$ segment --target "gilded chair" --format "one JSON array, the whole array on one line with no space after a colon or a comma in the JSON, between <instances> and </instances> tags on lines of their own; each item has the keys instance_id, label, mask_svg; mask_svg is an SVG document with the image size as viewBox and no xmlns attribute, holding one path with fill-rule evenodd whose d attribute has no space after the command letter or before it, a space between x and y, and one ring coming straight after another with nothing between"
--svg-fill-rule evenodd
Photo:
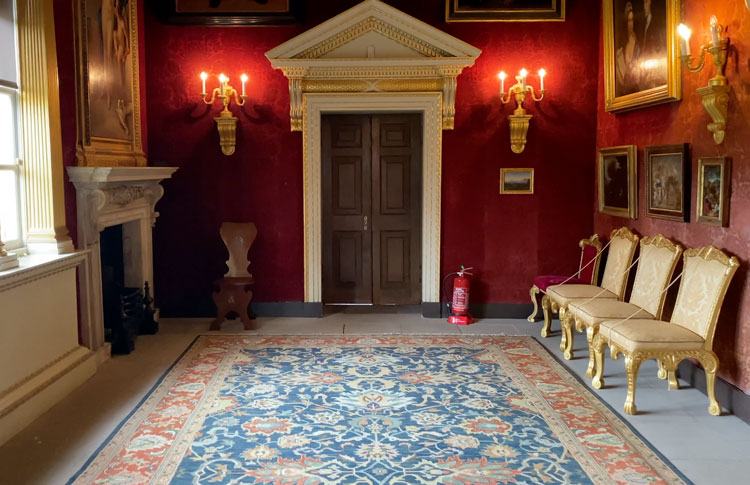
<instances>
[{"instance_id":1,"label":"gilded chair","mask_svg":"<svg viewBox=\"0 0 750 485\"><path fill-rule=\"evenodd\" d=\"M602 279L601 286L581 284L571 284L550 286L542 300L542 307L544 315L544 325L541 332L542 337L549 336L552 314L558 311L562 319L569 303L574 300L587 300L596 298L622 300L626 287L629 271L638 242L639 238L625 227L611 231L610 242L607 261ZM564 340L560 348L564 351Z\"/></svg>"},{"instance_id":2,"label":"gilded chair","mask_svg":"<svg viewBox=\"0 0 750 485\"><path fill-rule=\"evenodd\" d=\"M569 360L573 355L573 327L581 333L585 328L589 349L589 364L586 374L590 379L594 374L594 355L592 348L593 339L598 332L601 323L608 320L629 318L650 319L660 319L669 283L683 250L683 248L661 235L654 237L641 239L639 262L629 302L606 299L597 299L590 301L572 301L568 306L565 316L561 321L563 332L566 336L565 358Z\"/></svg>"},{"instance_id":3,"label":"gilded chair","mask_svg":"<svg viewBox=\"0 0 750 485\"><path fill-rule=\"evenodd\" d=\"M602 323L592 345L595 356L595 373L592 385L599 390L604 385L603 374L603 350L605 345L609 345L612 358L616 359L624 353L628 387L624 410L627 414L636 414L635 389L638 371L642 362L649 359L657 359L661 368L673 374L680 361L686 358L698 359L705 371L710 414L719 415L722 409L715 398L714 391L716 373L719 366L718 358L712 349L715 330L722 303L729 284L739 265L736 259L711 246L685 250L682 278L674 310L670 322L650 319L611 320Z\"/></svg>"},{"instance_id":4,"label":"gilded chair","mask_svg":"<svg viewBox=\"0 0 750 485\"><path fill-rule=\"evenodd\" d=\"M530 322L535 322L538 311L538 293L545 293L548 287L562 283L571 284L589 284L596 285L601 257L602 244L596 233L591 238L579 240L579 246L581 249L581 253L578 271L573 277L569 277L558 275L541 275L536 277L529 292L531 300L533 304L533 313L526 319Z\"/></svg>"}]
</instances>

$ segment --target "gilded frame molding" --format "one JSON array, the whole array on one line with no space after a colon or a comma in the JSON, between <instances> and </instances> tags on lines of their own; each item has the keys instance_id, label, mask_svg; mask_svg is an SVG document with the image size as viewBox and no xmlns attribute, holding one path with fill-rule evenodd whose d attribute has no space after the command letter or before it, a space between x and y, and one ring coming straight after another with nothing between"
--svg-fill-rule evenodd
<instances>
[{"instance_id":1,"label":"gilded frame molding","mask_svg":"<svg viewBox=\"0 0 750 485\"><path fill-rule=\"evenodd\" d=\"M88 0L75 0L75 50L77 106L77 145L76 154L78 166L146 166L147 162L142 147L141 105L140 88L137 1L128 2L130 64L132 75L130 82L132 97L132 140L92 136L91 101L89 90L89 80L91 75L88 62L87 32L88 28L86 18Z\"/></svg>"},{"instance_id":2,"label":"gilded frame molding","mask_svg":"<svg viewBox=\"0 0 750 485\"><path fill-rule=\"evenodd\" d=\"M565 0L551 0L551 8L547 9L527 9L523 10L498 7L479 10L462 10L458 4L458 0L445 0L445 22L546 22L555 21L560 22L565 21Z\"/></svg>"},{"instance_id":3,"label":"gilded frame molding","mask_svg":"<svg viewBox=\"0 0 750 485\"><path fill-rule=\"evenodd\" d=\"M731 159L727 157L707 157L698 159L698 181L696 201L696 221L723 227L728 227L729 217L731 174ZM704 189L705 179L705 168L711 166L719 166L721 170L720 175L720 180L721 186L718 193L719 199L719 216L714 216L706 215L704 211L703 201L705 196Z\"/></svg>"},{"instance_id":4,"label":"gilded frame molding","mask_svg":"<svg viewBox=\"0 0 750 485\"><path fill-rule=\"evenodd\" d=\"M500 181L499 194L534 194L534 168L500 168ZM518 190L514 189L509 189L505 187L505 178L507 173L529 173L530 175L529 189L522 189Z\"/></svg>"},{"instance_id":5,"label":"gilded frame molding","mask_svg":"<svg viewBox=\"0 0 750 485\"><path fill-rule=\"evenodd\" d=\"M616 96L615 81L615 38L613 0L603 0L602 14L603 24L605 99L605 110L613 113L635 109L653 105L681 100L682 96L681 69L676 30L680 21L681 11L679 0L666 0L666 29L667 51L667 84L622 96Z\"/></svg>"},{"instance_id":6,"label":"gilded frame molding","mask_svg":"<svg viewBox=\"0 0 750 485\"><path fill-rule=\"evenodd\" d=\"M604 148L599 149L597 169L598 203L598 209L600 213L605 214L633 219L637 219L638 215L637 168L637 147L634 145L621 146ZM619 155L627 155L627 173L628 207L624 208L611 206L606 206L605 197L604 162L606 156L616 156Z\"/></svg>"}]
</instances>

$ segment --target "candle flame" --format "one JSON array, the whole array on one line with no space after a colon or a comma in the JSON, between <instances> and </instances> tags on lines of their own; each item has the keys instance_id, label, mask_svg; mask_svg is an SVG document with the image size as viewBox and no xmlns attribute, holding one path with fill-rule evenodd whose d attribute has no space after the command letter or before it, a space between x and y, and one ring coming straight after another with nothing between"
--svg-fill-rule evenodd
<instances>
[{"instance_id":1,"label":"candle flame","mask_svg":"<svg viewBox=\"0 0 750 485\"><path fill-rule=\"evenodd\" d=\"M507 74L503 71L501 71L498 75L498 76L501 80L505 80L507 76Z\"/></svg>"},{"instance_id":2,"label":"candle flame","mask_svg":"<svg viewBox=\"0 0 750 485\"><path fill-rule=\"evenodd\" d=\"M521 77L527 77L528 73L528 71L524 68L522 68L519 73Z\"/></svg>"},{"instance_id":3,"label":"candle flame","mask_svg":"<svg viewBox=\"0 0 750 485\"><path fill-rule=\"evenodd\" d=\"M538 72L538 74L540 78L544 78L546 74L546 70L543 68L541 68Z\"/></svg>"},{"instance_id":4,"label":"candle flame","mask_svg":"<svg viewBox=\"0 0 750 485\"><path fill-rule=\"evenodd\" d=\"M684 24L681 23L678 27L678 33L685 41L689 40L692 32L691 29Z\"/></svg>"},{"instance_id":5,"label":"candle flame","mask_svg":"<svg viewBox=\"0 0 750 485\"><path fill-rule=\"evenodd\" d=\"M200 74L200 78L204 81L208 78L208 74L205 72L201 72Z\"/></svg>"},{"instance_id":6,"label":"candle flame","mask_svg":"<svg viewBox=\"0 0 750 485\"><path fill-rule=\"evenodd\" d=\"M229 77L228 79L222 72L219 76L219 79L221 83L225 83L229 81Z\"/></svg>"},{"instance_id":7,"label":"candle flame","mask_svg":"<svg viewBox=\"0 0 750 485\"><path fill-rule=\"evenodd\" d=\"M712 27L714 27L718 24L718 20L716 16L714 15L713 14L710 20L710 23Z\"/></svg>"},{"instance_id":8,"label":"candle flame","mask_svg":"<svg viewBox=\"0 0 750 485\"><path fill-rule=\"evenodd\" d=\"M247 75L243 73L241 76L241 81L244 82L242 83L247 82L248 78L248 76Z\"/></svg>"}]
</instances>

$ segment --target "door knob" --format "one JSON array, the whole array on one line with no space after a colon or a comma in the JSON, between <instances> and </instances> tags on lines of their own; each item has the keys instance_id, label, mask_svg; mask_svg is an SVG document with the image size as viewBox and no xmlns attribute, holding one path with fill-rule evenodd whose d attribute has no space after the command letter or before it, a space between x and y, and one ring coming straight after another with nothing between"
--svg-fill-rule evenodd
<instances>
[{"instance_id":1,"label":"door knob","mask_svg":"<svg viewBox=\"0 0 750 485\"><path fill-rule=\"evenodd\" d=\"M364 231L367 231L368 229L368 217L366 216L364 216Z\"/></svg>"}]
</instances>

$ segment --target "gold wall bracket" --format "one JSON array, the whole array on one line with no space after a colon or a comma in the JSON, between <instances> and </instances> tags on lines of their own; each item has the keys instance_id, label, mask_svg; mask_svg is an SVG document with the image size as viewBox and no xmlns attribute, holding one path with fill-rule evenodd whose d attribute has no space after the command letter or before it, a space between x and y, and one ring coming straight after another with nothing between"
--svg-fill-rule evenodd
<instances>
[{"instance_id":1,"label":"gold wall bracket","mask_svg":"<svg viewBox=\"0 0 750 485\"><path fill-rule=\"evenodd\" d=\"M217 124L217 127L219 134L221 150L223 154L229 156L235 154L236 138L236 132L237 118L230 115L226 117L222 111L222 115L214 118Z\"/></svg>"},{"instance_id":2,"label":"gold wall bracket","mask_svg":"<svg viewBox=\"0 0 750 485\"><path fill-rule=\"evenodd\" d=\"M713 138L716 144L722 144L724 140L727 123L728 113L728 103L731 87L727 85L725 77L722 84L712 82L717 78L715 78L710 81L708 86L700 88L696 91L702 98L703 105L713 121L707 125L707 129L713 134Z\"/></svg>"},{"instance_id":3,"label":"gold wall bracket","mask_svg":"<svg viewBox=\"0 0 750 485\"><path fill-rule=\"evenodd\" d=\"M508 117L510 124L510 134L511 148L514 153L518 154L522 153L525 149L529 124L532 115L520 114L513 114Z\"/></svg>"}]
</instances>

